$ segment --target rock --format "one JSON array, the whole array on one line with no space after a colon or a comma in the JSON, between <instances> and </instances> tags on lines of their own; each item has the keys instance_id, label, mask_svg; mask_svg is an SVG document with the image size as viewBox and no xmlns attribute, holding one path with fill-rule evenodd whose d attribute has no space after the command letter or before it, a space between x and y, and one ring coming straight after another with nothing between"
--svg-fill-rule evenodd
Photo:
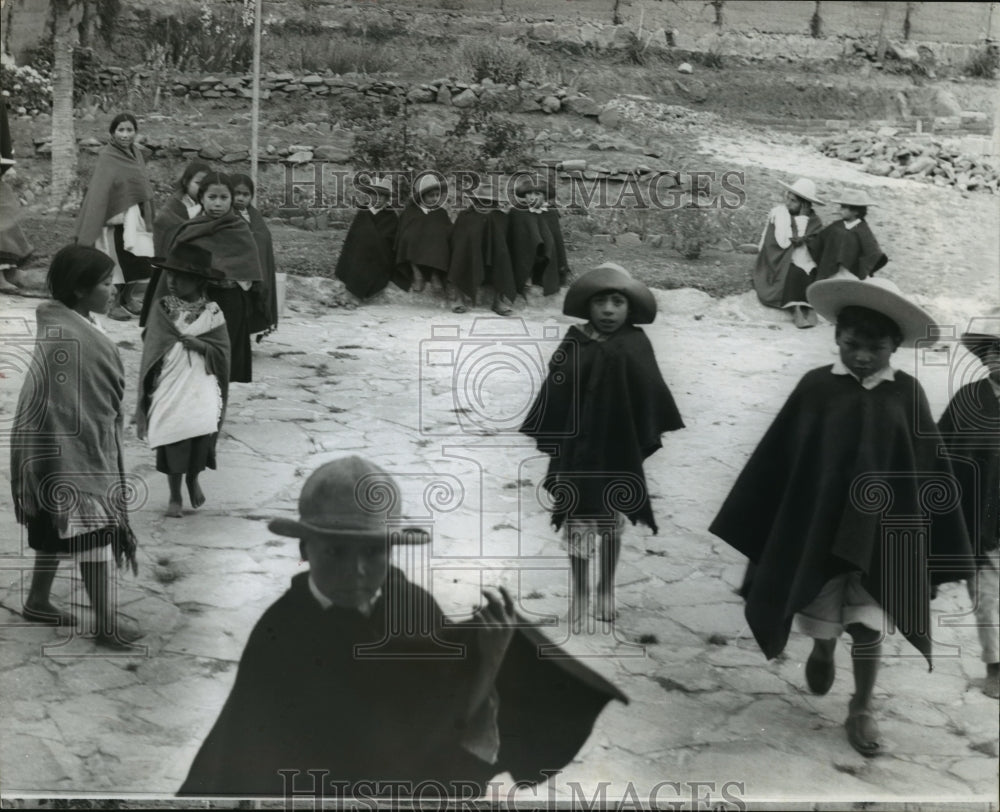
<instances>
[{"instance_id":1,"label":"rock","mask_svg":"<svg viewBox=\"0 0 1000 812\"><path fill-rule=\"evenodd\" d=\"M615 244L622 246L639 246L642 242L640 235L634 232L626 232L619 235L615 238Z\"/></svg>"},{"instance_id":2,"label":"rock","mask_svg":"<svg viewBox=\"0 0 1000 812\"><path fill-rule=\"evenodd\" d=\"M201 95L205 98L221 98L222 94L218 91L214 90L204 90Z\"/></svg>"},{"instance_id":3,"label":"rock","mask_svg":"<svg viewBox=\"0 0 1000 812\"><path fill-rule=\"evenodd\" d=\"M736 249L734 243L729 238L723 237L718 240L715 246L717 250L725 252L732 252Z\"/></svg>"},{"instance_id":4,"label":"rock","mask_svg":"<svg viewBox=\"0 0 1000 812\"><path fill-rule=\"evenodd\" d=\"M311 86L320 85L324 83L323 79L319 76L315 74L310 75L306 76L299 80L300 84L307 86Z\"/></svg>"},{"instance_id":5,"label":"rock","mask_svg":"<svg viewBox=\"0 0 1000 812\"><path fill-rule=\"evenodd\" d=\"M244 149L245 150L238 150L224 154L220 159L222 163L234 163L248 161L250 157L249 151Z\"/></svg>"},{"instance_id":6,"label":"rock","mask_svg":"<svg viewBox=\"0 0 1000 812\"><path fill-rule=\"evenodd\" d=\"M884 126L879 128L876 134L879 138L890 138L894 137L898 134L899 130L894 127Z\"/></svg>"},{"instance_id":7,"label":"rock","mask_svg":"<svg viewBox=\"0 0 1000 812\"><path fill-rule=\"evenodd\" d=\"M658 234L650 237L647 240L650 246L654 248L662 248L664 238L662 234Z\"/></svg>"},{"instance_id":8,"label":"rock","mask_svg":"<svg viewBox=\"0 0 1000 812\"><path fill-rule=\"evenodd\" d=\"M601 111L601 107L592 99L584 95L567 96L562 103L567 110L578 115L591 116L597 117Z\"/></svg>"},{"instance_id":9,"label":"rock","mask_svg":"<svg viewBox=\"0 0 1000 812\"><path fill-rule=\"evenodd\" d=\"M211 144L199 149L198 156L205 160L220 160L226 152L219 145Z\"/></svg>"},{"instance_id":10,"label":"rock","mask_svg":"<svg viewBox=\"0 0 1000 812\"><path fill-rule=\"evenodd\" d=\"M436 97L437 104L452 105L452 98L450 90L447 85L442 85L438 91Z\"/></svg>"},{"instance_id":11,"label":"rock","mask_svg":"<svg viewBox=\"0 0 1000 812\"><path fill-rule=\"evenodd\" d=\"M936 116L961 116L962 108L954 95L946 89L942 87L937 89L932 105L932 113Z\"/></svg>"},{"instance_id":12,"label":"rock","mask_svg":"<svg viewBox=\"0 0 1000 812\"><path fill-rule=\"evenodd\" d=\"M317 160L339 163L347 163L350 156L349 150L337 145L322 145L317 147L313 153L313 157Z\"/></svg>"},{"instance_id":13,"label":"rock","mask_svg":"<svg viewBox=\"0 0 1000 812\"><path fill-rule=\"evenodd\" d=\"M683 62L678 67L678 71L683 74L693 74L693 68L691 64L687 62Z\"/></svg>"},{"instance_id":14,"label":"rock","mask_svg":"<svg viewBox=\"0 0 1000 812\"><path fill-rule=\"evenodd\" d=\"M893 58L914 62L920 62L920 54L916 46L908 42L898 42L890 42L886 50L886 55Z\"/></svg>"},{"instance_id":15,"label":"rock","mask_svg":"<svg viewBox=\"0 0 1000 812\"><path fill-rule=\"evenodd\" d=\"M461 108L468 108L474 106L478 101L478 97L472 89L465 89L451 99L451 104L456 107Z\"/></svg>"},{"instance_id":16,"label":"rock","mask_svg":"<svg viewBox=\"0 0 1000 812\"><path fill-rule=\"evenodd\" d=\"M437 94L432 90L421 88L412 88L407 94L407 100L411 103L432 103L436 101Z\"/></svg>"},{"instance_id":17,"label":"rock","mask_svg":"<svg viewBox=\"0 0 1000 812\"><path fill-rule=\"evenodd\" d=\"M550 114L559 112L561 105L560 101L557 97L549 95L543 98L537 106L545 113Z\"/></svg>"},{"instance_id":18,"label":"rock","mask_svg":"<svg viewBox=\"0 0 1000 812\"><path fill-rule=\"evenodd\" d=\"M921 155L916 158L905 166L903 171L905 175L910 175L917 174L928 171L935 166L936 162L934 157L929 155Z\"/></svg>"},{"instance_id":19,"label":"rock","mask_svg":"<svg viewBox=\"0 0 1000 812\"><path fill-rule=\"evenodd\" d=\"M758 254L759 248L757 244L744 243L737 246L736 249L737 252L745 254Z\"/></svg>"},{"instance_id":20,"label":"rock","mask_svg":"<svg viewBox=\"0 0 1000 812\"><path fill-rule=\"evenodd\" d=\"M605 107L598 116L598 120L600 124L608 128L617 128L621 122L622 117L620 111L612 107Z\"/></svg>"},{"instance_id":21,"label":"rock","mask_svg":"<svg viewBox=\"0 0 1000 812\"><path fill-rule=\"evenodd\" d=\"M879 176L888 176L893 169L893 165L891 162L883 160L872 160L866 167L866 171L871 174Z\"/></svg>"},{"instance_id":22,"label":"rock","mask_svg":"<svg viewBox=\"0 0 1000 812\"><path fill-rule=\"evenodd\" d=\"M299 164L303 163L307 163L313 160L314 155L311 150L300 150L292 153L285 159L287 163Z\"/></svg>"}]
</instances>

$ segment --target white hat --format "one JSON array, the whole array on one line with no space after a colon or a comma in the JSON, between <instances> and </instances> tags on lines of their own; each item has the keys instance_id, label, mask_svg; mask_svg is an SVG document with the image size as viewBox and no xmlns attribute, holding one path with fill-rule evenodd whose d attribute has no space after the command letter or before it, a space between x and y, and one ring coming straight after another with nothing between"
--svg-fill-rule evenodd
<instances>
[{"instance_id":1,"label":"white hat","mask_svg":"<svg viewBox=\"0 0 1000 812\"><path fill-rule=\"evenodd\" d=\"M442 182L436 174L432 173L422 174L417 180L413 187L414 195L419 196L433 189L438 189L442 187Z\"/></svg>"},{"instance_id":2,"label":"white hat","mask_svg":"<svg viewBox=\"0 0 1000 812\"><path fill-rule=\"evenodd\" d=\"M798 178L794 183L790 185L780 181L779 183L798 197L805 199L817 205L823 205L823 201L819 200L817 196L816 185L812 180L805 178Z\"/></svg>"},{"instance_id":3,"label":"white hat","mask_svg":"<svg viewBox=\"0 0 1000 812\"><path fill-rule=\"evenodd\" d=\"M864 190L847 190L834 200L841 205L845 205L855 207L870 207L878 205Z\"/></svg>"},{"instance_id":4,"label":"white hat","mask_svg":"<svg viewBox=\"0 0 1000 812\"><path fill-rule=\"evenodd\" d=\"M882 277L870 277L863 280L845 276L817 281L807 288L807 299L819 314L831 322L835 322L841 310L848 306L862 306L880 313L893 320L898 326L902 334L901 346L913 347L918 339L934 338L931 328L937 327L936 322L927 312L906 298L895 283Z\"/></svg>"}]
</instances>

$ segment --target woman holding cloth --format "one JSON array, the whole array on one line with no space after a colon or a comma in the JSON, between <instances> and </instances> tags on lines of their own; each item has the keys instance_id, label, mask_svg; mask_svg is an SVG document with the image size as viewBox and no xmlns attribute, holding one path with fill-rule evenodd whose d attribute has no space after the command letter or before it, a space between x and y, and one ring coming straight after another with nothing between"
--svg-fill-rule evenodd
<instances>
[{"instance_id":1,"label":"woman holding cloth","mask_svg":"<svg viewBox=\"0 0 1000 812\"><path fill-rule=\"evenodd\" d=\"M121 113L113 119L109 128L112 140L101 149L76 222L75 239L78 244L96 247L114 260L112 282L116 291L112 309L108 315L117 320L128 320L134 314L123 306L128 303L131 283L148 278L152 271L146 258L154 255L151 227L154 221L154 196L141 153L134 143L137 131L137 120L131 113Z\"/></svg>"}]
</instances>

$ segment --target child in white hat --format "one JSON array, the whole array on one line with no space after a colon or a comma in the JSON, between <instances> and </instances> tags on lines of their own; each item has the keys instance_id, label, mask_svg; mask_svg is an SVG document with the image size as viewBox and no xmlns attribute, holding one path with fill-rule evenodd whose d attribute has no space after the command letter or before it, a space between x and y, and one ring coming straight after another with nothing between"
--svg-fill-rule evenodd
<instances>
[{"instance_id":1,"label":"child in white hat","mask_svg":"<svg viewBox=\"0 0 1000 812\"><path fill-rule=\"evenodd\" d=\"M797 386L745 466L709 530L749 558L752 566L743 588L746 618L764 654L771 660L785 649L794 617L815 643L804 672L812 693L825 695L834 684L836 642L845 629L851 637L854 688L845 725L849 744L865 757L875 755L881 746L872 701L883 637L895 626L930 662L930 583L965 579L971 567L971 553L964 522L957 506L929 512L923 507L928 489L952 483L951 465L938 452L940 444L923 390L914 378L891 367L889 358L901 346L913 347L934 326L930 316L905 298L891 281L848 278L817 282L809 288L808 298L819 314L836 322L837 362L808 372ZM894 517L927 516L923 535L900 533L891 522ZM931 566L937 556L970 563L966 571L939 571Z\"/></svg>"}]
</instances>

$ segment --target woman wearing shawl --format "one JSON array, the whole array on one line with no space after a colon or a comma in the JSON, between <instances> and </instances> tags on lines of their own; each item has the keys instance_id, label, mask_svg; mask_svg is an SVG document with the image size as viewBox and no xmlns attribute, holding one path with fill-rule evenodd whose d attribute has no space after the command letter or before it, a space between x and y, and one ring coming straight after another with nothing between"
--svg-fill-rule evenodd
<instances>
[{"instance_id":1,"label":"woman wearing shawl","mask_svg":"<svg viewBox=\"0 0 1000 812\"><path fill-rule=\"evenodd\" d=\"M199 161L192 161L185 169L178 183L175 193L158 212L153 227L154 253L156 257L165 257L177 228L183 223L201 213L201 206L198 202L198 193L201 181L212 169L206 164ZM154 265L144 299L140 316L140 327L145 326L154 293L158 286L161 270Z\"/></svg>"},{"instance_id":2,"label":"woman wearing shawl","mask_svg":"<svg viewBox=\"0 0 1000 812\"><path fill-rule=\"evenodd\" d=\"M255 283L251 291L253 307L250 320L250 332L260 334L257 338L258 342L267 334L276 329L278 322L278 312L276 274L276 267L271 233L264 219L257 208L253 204L255 193L255 186L251 178L244 174L232 174L230 178L233 188L233 207L236 213L248 223L257 245L261 268L262 280L260 284Z\"/></svg>"},{"instance_id":3,"label":"woman wearing shawl","mask_svg":"<svg viewBox=\"0 0 1000 812\"><path fill-rule=\"evenodd\" d=\"M129 301L130 283L150 277L151 269L147 260L154 252L150 226L154 221L153 189L148 179L142 155L134 143L137 130L137 121L131 113L121 113L113 119L109 129L113 140L99 151L96 167L86 191L76 224L75 239L78 244L96 247L114 260L113 282L116 292L116 300L109 316L117 320L129 320L133 314L123 306Z\"/></svg>"},{"instance_id":4,"label":"woman wearing shawl","mask_svg":"<svg viewBox=\"0 0 1000 812\"><path fill-rule=\"evenodd\" d=\"M128 520L126 499L135 486L125 481L122 450L124 369L116 344L106 335L93 314L106 312L111 300L112 259L94 248L72 245L61 249L52 260L47 281L52 299L37 306L37 337L30 370L20 393L11 438L11 487L17 521L26 527L28 545L37 552L30 590L24 603L23 616L30 621L56 625L75 625L76 617L53 606L50 595L60 558L72 555L79 563L82 579L95 614L95 643L122 649L139 636L117 622L115 592L111 584L110 561L136 569L136 541Z\"/></svg>"},{"instance_id":5,"label":"woman wearing shawl","mask_svg":"<svg viewBox=\"0 0 1000 812\"><path fill-rule=\"evenodd\" d=\"M209 299L218 304L225 318L231 349L229 382L252 382L252 363L250 339L250 323L252 308L250 289L262 280L257 244L247 222L232 210L232 185L229 177L212 171L203 179L199 192L199 201L204 213L180 225L175 232L170 248L171 253L181 243L191 243L211 253L213 257L213 269L222 273L225 278L210 281L206 292ZM153 305L168 292L165 276L161 276L152 297Z\"/></svg>"},{"instance_id":6,"label":"woman wearing shawl","mask_svg":"<svg viewBox=\"0 0 1000 812\"><path fill-rule=\"evenodd\" d=\"M21 229L18 221L21 215L21 206L16 194L6 181L0 184L0 268L4 274L0 278L0 292L13 292L17 290L15 276L17 268L29 259L34 250ZM12 142L10 135L6 104L0 101L0 177L4 176L14 165Z\"/></svg>"},{"instance_id":7,"label":"woman wearing shawl","mask_svg":"<svg viewBox=\"0 0 1000 812\"><path fill-rule=\"evenodd\" d=\"M810 273L816 265L806 245L807 240L820 231L823 225L811 206L822 204L816 194L815 184L809 179L799 178L792 185L781 183L786 189L785 202L771 209L760 243L756 264L752 274L752 281L759 300L765 306L792 310L793 321L798 328L814 327L817 323L816 315L806 300L806 289L810 281Z\"/></svg>"}]
</instances>

